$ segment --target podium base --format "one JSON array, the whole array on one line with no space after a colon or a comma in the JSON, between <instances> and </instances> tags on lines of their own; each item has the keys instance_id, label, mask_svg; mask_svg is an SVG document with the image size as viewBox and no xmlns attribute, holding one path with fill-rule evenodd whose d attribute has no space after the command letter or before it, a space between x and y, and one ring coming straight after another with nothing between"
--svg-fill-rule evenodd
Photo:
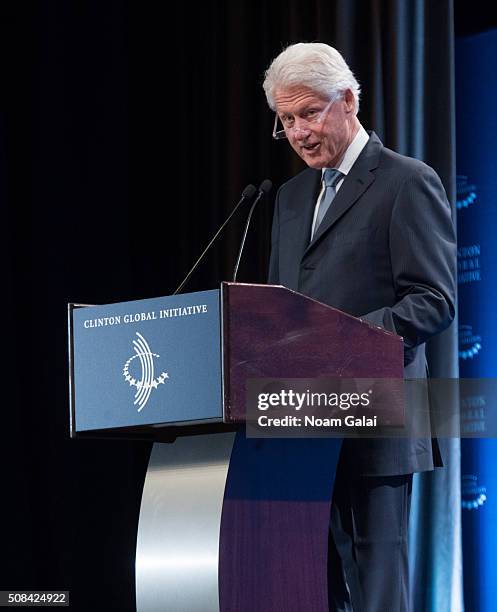
<instances>
[{"instance_id":1,"label":"podium base","mask_svg":"<svg viewBox=\"0 0 497 612\"><path fill-rule=\"evenodd\" d=\"M162 612L169 610L176 612L219 612L219 592L218 577L221 515L226 481L235 433L219 433L215 434L181 437L171 444L154 443L145 482L139 520L136 560L136 600L138 612Z\"/></svg>"}]
</instances>

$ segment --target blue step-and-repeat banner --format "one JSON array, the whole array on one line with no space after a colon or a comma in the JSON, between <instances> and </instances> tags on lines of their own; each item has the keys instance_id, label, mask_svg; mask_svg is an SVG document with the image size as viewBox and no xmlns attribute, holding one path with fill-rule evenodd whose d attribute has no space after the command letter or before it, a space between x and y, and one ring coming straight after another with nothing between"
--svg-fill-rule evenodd
<instances>
[{"instance_id":1,"label":"blue step-and-repeat banner","mask_svg":"<svg viewBox=\"0 0 497 612\"><path fill-rule=\"evenodd\" d=\"M461 378L497 378L497 30L459 39L456 44L457 192L459 312L459 361ZM497 411L497 405L489 406L492 400L483 393L463 399L474 416L481 415L481 420L475 419L472 424L481 428L482 438L462 440L462 496L463 564L465 607L467 612L494 612L497 608L497 439L485 438L485 411Z\"/></svg>"}]
</instances>

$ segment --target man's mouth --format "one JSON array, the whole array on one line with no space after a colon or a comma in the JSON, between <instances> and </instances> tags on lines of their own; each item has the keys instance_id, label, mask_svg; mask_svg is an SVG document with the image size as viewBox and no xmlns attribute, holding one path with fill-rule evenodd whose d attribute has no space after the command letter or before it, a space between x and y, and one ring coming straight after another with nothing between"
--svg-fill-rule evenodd
<instances>
[{"instance_id":1,"label":"man's mouth","mask_svg":"<svg viewBox=\"0 0 497 612\"><path fill-rule=\"evenodd\" d=\"M320 143L318 141L317 143L307 144L302 146L302 147L305 151L310 152L314 151L318 148Z\"/></svg>"}]
</instances>

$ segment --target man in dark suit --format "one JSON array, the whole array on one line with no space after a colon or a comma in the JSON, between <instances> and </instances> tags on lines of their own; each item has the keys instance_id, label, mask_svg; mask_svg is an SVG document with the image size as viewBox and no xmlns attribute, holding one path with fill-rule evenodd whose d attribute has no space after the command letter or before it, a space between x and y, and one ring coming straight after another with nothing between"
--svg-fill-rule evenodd
<instances>
[{"instance_id":1,"label":"man in dark suit","mask_svg":"<svg viewBox=\"0 0 497 612\"><path fill-rule=\"evenodd\" d=\"M333 48L321 43L299 43L284 50L267 69L264 85L268 103L276 113L273 137L285 138L309 167L281 186L277 194L273 222L269 283L281 284L404 337L405 378L426 377L425 340L445 329L454 317L456 262L455 237L449 204L438 175L421 161L402 156L384 147L374 132L368 134L357 119L360 87L341 55ZM408 608L407 531L413 473L443 465L437 444L428 438L344 440L333 495L330 525L330 610L361 612L405 612Z\"/></svg>"}]
</instances>

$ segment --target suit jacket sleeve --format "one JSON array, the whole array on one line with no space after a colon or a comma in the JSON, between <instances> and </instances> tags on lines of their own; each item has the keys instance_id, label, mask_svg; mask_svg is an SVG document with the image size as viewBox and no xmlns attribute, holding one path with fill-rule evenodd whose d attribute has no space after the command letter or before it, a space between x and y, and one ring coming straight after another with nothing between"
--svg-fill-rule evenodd
<instances>
[{"instance_id":1,"label":"suit jacket sleeve","mask_svg":"<svg viewBox=\"0 0 497 612\"><path fill-rule=\"evenodd\" d=\"M425 164L420 164L409 175L401 187L393 204L389 232L392 273L397 301L393 306L381 308L365 314L361 318L403 336L406 350L406 363L409 363L409 349L423 343L431 336L445 329L454 318L456 286L456 246L455 231L450 209L443 186L437 174Z\"/></svg>"}]
</instances>

